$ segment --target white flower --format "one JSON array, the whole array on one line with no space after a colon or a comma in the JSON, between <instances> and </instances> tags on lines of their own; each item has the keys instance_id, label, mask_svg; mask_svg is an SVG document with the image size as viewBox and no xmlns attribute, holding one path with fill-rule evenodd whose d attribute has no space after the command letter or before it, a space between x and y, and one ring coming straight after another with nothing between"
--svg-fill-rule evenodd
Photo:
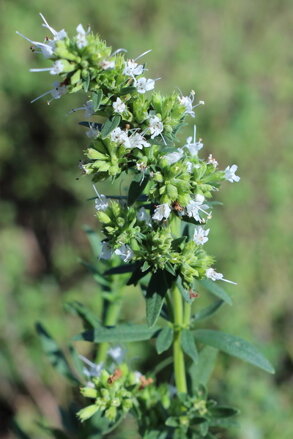
<instances>
[{"instance_id":1,"label":"white flower","mask_svg":"<svg viewBox=\"0 0 293 439\"><path fill-rule=\"evenodd\" d=\"M178 148L178 150L174 152L168 154L163 157L163 158L167 160L168 164L171 165L177 162L182 158L184 154L182 148Z\"/></svg>"},{"instance_id":2,"label":"white flower","mask_svg":"<svg viewBox=\"0 0 293 439\"><path fill-rule=\"evenodd\" d=\"M141 65L137 64L134 60L127 60L129 61L125 61L125 64L123 72L126 76L130 76L132 77L136 76L141 75L144 69L143 65Z\"/></svg>"},{"instance_id":3,"label":"white flower","mask_svg":"<svg viewBox=\"0 0 293 439\"><path fill-rule=\"evenodd\" d=\"M133 258L134 254L131 248L127 245L123 244L123 245L114 251L115 254L121 257L122 260L127 263L128 262Z\"/></svg>"},{"instance_id":4,"label":"white flower","mask_svg":"<svg viewBox=\"0 0 293 439\"><path fill-rule=\"evenodd\" d=\"M48 72L52 75L56 75L63 72L64 68L64 65L62 60L58 60L51 66L53 67L45 68L36 68L30 69L30 72L39 72L50 71Z\"/></svg>"},{"instance_id":5,"label":"white flower","mask_svg":"<svg viewBox=\"0 0 293 439\"><path fill-rule=\"evenodd\" d=\"M103 363L97 364L94 363L89 360L85 357L81 355L79 355L79 357L88 367L84 367L83 370L84 375L89 378L96 377L98 377L99 376L101 372L103 367Z\"/></svg>"},{"instance_id":6,"label":"white flower","mask_svg":"<svg viewBox=\"0 0 293 439\"><path fill-rule=\"evenodd\" d=\"M113 253L114 252L112 248L107 241L103 241L100 255L100 259L108 260L109 259L112 257Z\"/></svg>"},{"instance_id":7,"label":"white flower","mask_svg":"<svg viewBox=\"0 0 293 439\"><path fill-rule=\"evenodd\" d=\"M82 25L83 24L79 24L76 29L77 33L76 38L77 47L80 49L81 49L87 46L88 42L87 41L87 35L88 35L90 31L90 27L86 32L85 30Z\"/></svg>"},{"instance_id":8,"label":"white flower","mask_svg":"<svg viewBox=\"0 0 293 439\"><path fill-rule=\"evenodd\" d=\"M17 31L16 33L23 38L39 49L36 53L40 53L46 58L51 58L54 53L55 46L57 41L63 39L67 37L67 34L64 29L58 32L53 29L47 22L42 14L40 13L41 18L44 22L43 26L50 30L50 31L53 35L53 39L47 39L45 43L34 41L28 38L19 32Z\"/></svg>"},{"instance_id":9,"label":"white flower","mask_svg":"<svg viewBox=\"0 0 293 439\"><path fill-rule=\"evenodd\" d=\"M126 111L127 108L124 102L118 97L116 101L114 102L113 103L113 108L115 113L121 114Z\"/></svg>"},{"instance_id":10,"label":"white flower","mask_svg":"<svg viewBox=\"0 0 293 439\"><path fill-rule=\"evenodd\" d=\"M49 103L54 99L58 99L65 94L66 94L67 90L67 86L63 85L62 85L58 82L54 82L53 85L53 89L50 90L44 93L31 101L31 103L33 103L39 99L47 95L51 94L52 98L48 103Z\"/></svg>"},{"instance_id":11,"label":"white flower","mask_svg":"<svg viewBox=\"0 0 293 439\"><path fill-rule=\"evenodd\" d=\"M208 236L210 229L206 229L206 231L203 227L199 226L200 227L196 227L194 231L193 240L196 244L201 245L205 244L208 240Z\"/></svg>"},{"instance_id":12,"label":"white flower","mask_svg":"<svg viewBox=\"0 0 293 439\"><path fill-rule=\"evenodd\" d=\"M54 40L55 41L61 40L67 37L67 34L65 30L63 29L60 31L59 32L57 31L49 25L44 16L40 12L40 15L44 23L43 22L42 26L48 29L53 34Z\"/></svg>"},{"instance_id":13,"label":"white flower","mask_svg":"<svg viewBox=\"0 0 293 439\"><path fill-rule=\"evenodd\" d=\"M185 108L185 114L188 114L192 116L193 117L195 117L195 112L192 110L195 108L200 105L204 105L204 101L198 101L200 102L196 105L193 105L194 98L195 96L195 92L192 90L189 96L178 96L178 99L181 105L182 104Z\"/></svg>"},{"instance_id":14,"label":"white flower","mask_svg":"<svg viewBox=\"0 0 293 439\"><path fill-rule=\"evenodd\" d=\"M97 197L95 200L95 209L98 211L104 211L108 208L109 204L109 203L106 196L102 194L99 194L96 190L97 196Z\"/></svg>"},{"instance_id":15,"label":"white flower","mask_svg":"<svg viewBox=\"0 0 293 439\"><path fill-rule=\"evenodd\" d=\"M151 225L151 217L149 213L146 209L142 207L138 212L137 215L137 219L144 222L148 225Z\"/></svg>"},{"instance_id":16,"label":"white flower","mask_svg":"<svg viewBox=\"0 0 293 439\"><path fill-rule=\"evenodd\" d=\"M164 128L163 124L161 120L158 116L150 116L149 119L149 131L151 135L151 139L152 139L157 136L163 132Z\"/></svg>"},{"instance_id":17,"label":"white flower","mask_svg":"<svg viewBox=\"0 0 293 439\"><path fill-rule=\"evenodd\" d=\"M120 128L118 127L117 127L110 133L110 137L111 141L116 143L123 144L124 147L127 148L131 148L130 140L126 132Z\"/></svg>"},{"instance_id":18,"label":"white flower","mask_svg":"<svg viewBox=\"0 0 293 439\"><path fill-rule=\"evenodd\" d=\"M208 219L211 215L204 209L208 209L209 207L203 203L205 199L203 195L199 194L197 194L195 198L195 200L191 200L187 206L186 208L187 214L189 217L193 217L196 221L201 222L203 221L200 216L200 212L202 212L208 215Z\"/></svg>"},{"instance_id":19,"label":"white flower","mask_svg":"<svg viewBox=\"0 0 293 439\"><path fill-rule=\"evenodd\" d=\"M100 65L103 70L109 70L114 68L115 66L115 61L113 60L104 60L100 62Z\"/></svg>"},{"instance_id":20,"label":"white flower","mask_svg":"<svg viewBox=\"0 0 293 439\"><path fill-rule=\"evenodd\" d=\"M194 166L192 162L187 161L186 164L186 169L188 173L191 173L193 169Z\"/></svg>"},{"instance_id":21,"label":"white flower","mask_svg":"<svg viewBox=\"0 0 293 439\"><path fill-rule=\"evenodd\" d=\"M152 217L155 221L156 220L160 221L165 218L166 219L170 216L171 210L171 209L167 203L163 203L165 204L158 205L155 209L154 213Z\"/></svg>"},{"instance_id":22,"label":"white flower","mask_svg":"<svg viewBox=\"0 0 293 439\"><path fill-rule=\"evenodd\" d=\"M186 147L191 155L192 156L197 156L199 150L202 149L203 145L200 138L198 142L196 140L196 126L194 126L194 132L193 139L191 136L186 139L186 142L188 142L184 145L185 149Z\"/></svg>"},{"instance_id":23,"label":"white flower","mask_svg":"<svg viewBox=\"0 0 293 439\"><path fill-rule=\"evenodd\" d=\"M223 278L223 274L221 273L216 272L213 268L210 268L206 270L206 277L214 281L220 280L236 285L238 284L234 282Z\"/></svg>"},{"instance_id":24,"label":"white flower","mask_svg":"<svg viewBox=\"0 0 293 439\"><path fill-rule=\"evenodd\" d=\"M90 117L95 114L94 108L94 104L92 100L89 100L82 106L71 110L69 113L75 112L80 110L84 110L85 112L85 117Z\"/></svg>"},{"instance_id":25,"label":"white flower","mask_svg":"<svg viewBox=\"0 0 293 439\"><path fill-rule=\"evenodd\" d=\"M234 164L232 166L228 166L225 170L225 179L228 181L233 183L235 180L235 182L239 182L240 181L240 177L235 174L238 168L238 166Z\"/></svg>"},{"instance_id":26,"label":"white flower","mask_svg":"<svg viewBox=\"0 0 293 439\"><path fill-rule=\"evenodd\" d=\"M137 91L137 92L142 94L153 89L154 89L155 84L155 80L151 79L148 79L144 77L140 77L142 78L136 79L134 81L134 86L136 87Z\"/></svg>"},{"instance_id":27,"label":"white flower","mask_svg":"<svg viewBox=\"0 0 293 439\"><path fill-rule=\"evenodd\" d=\"M90 122L89 127L89 128L86 132L86 136L89 138L95 138L97 137L99 133L99 129L98 128L97 129L95 124L91 124Z\"/></svg>"},{"instance_id":28,"label":"white flower","mask_svg":"<svg viewBox=\"0 0 293 439\"><path fill-rule=\"evenodd\" d=\"M118 363L120 363L123 361L124 355L124 350L119 346L115 346L117 347L113 347L108 350L108 354L112 359Z\"/></svg>"},{"instance_id":29,"label":"white flower","mask_svg":"<svg viewBox=\"0 0 293 439\"><path fill-rule=\"evenodd\" d=\"M209 154L207 163L210 164L211 164L216 168L218 166L218 162L217 161L212 155L213 154Z\"/></svg>"},{"instance_id":30,"label":"white flower","mask_svg":"<svg viewBox=\"0 0 293 439\"><path fill-rule=\"evenodd\" d=\"M141 372L137 371L134 371L134 375L136 383L137 384L141 383L140 382L141 377L143 376Z\"/></svg>"},{"instance_id":31,"label":"white flower","mask_svg":"<svg viewBox=\"0 0 293 439\"><path fill-rule=\"evenodd\" d=\"M146 148L151 146L150 143L148 143L142 135L138 133L134 133L129 137L130 147L132 148L136 148L141 149L145 147Z\"/></svg>"}]
</instances>

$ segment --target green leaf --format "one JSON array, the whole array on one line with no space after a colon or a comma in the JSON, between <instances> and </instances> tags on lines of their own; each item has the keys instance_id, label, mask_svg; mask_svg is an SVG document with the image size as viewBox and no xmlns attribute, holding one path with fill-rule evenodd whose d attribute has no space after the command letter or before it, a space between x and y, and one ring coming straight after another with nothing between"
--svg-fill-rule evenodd
<instances>
[{"instance_id":1,"label":"green leaf","mask_svg":"<svg viewBox=\"0 0 293 439\"><path fill-rule=\"evenodd\" d=\"M112 118L114 119L108 119L103 125L103 127L101 131L101 136L103 139L107 137L115 128L117 128L120 123L121 119L122 118L118 115L116 115Z\"/></svg>"},{"instance_id":2,"label":"green leaf","mask_svg":"<svg viewBox=\"0 0 293 439\"><path fill-rule=\"evenodd\" d=\"M156 340L156 349L158 354L160 354L169 349L171 345L173 340L173 336L174 332L172 327L168 326L165 326L160 332Z\"/></svg>"},{"instance_id":3,"label":"green leaf","mask_svg":"<svg viewBox=\"0 0 293 439\"><path fill-rule=\"evenodd\" d=\"M84 326L84 328L94 328L100 325L100 322L96 315L91 311L84 305L77 301L73 301L65 304L65 310L75 315L77 315L82 319Z\"/></svg>"},{"instance_id":4,"label":"green leaf","mask_svg":"<svg viewBox=\"0 0 293 439\"><path fill-rule=\"evenodd\" d=\"M107 279L101 274L99 272L95 266L85 261L81 260L80 261L80 262L89 272L93 274L93 277L96 282L100 285L105 287L109 287L110 283L108 279Z\"/></svg>"},{"instance_id":5,"label":"green leaf","mask_svg":"<svg viewBox=\"0 0 293 439\"><path fill-rule=\"evenodd\" d=\"M198 359L198 353L194 339L194 337L191 331L187 329L183 329L181 332L181 346L186 355L188 355L195 363Z\"/></svg>"},{"instance_id":6,"label":"green leaf","mask_svg":"<svg viewBox=\"0 0 293 439\"><path fill-rule=\"evenodd\" d=\"M232 305L232 300L225 290L215 282L209 279L204 279L196 281L210 292L225 302L230 305Z\"/></svg>"},{"instance_id":7,"label":"green leaf","mask_svg":"<svg viewBox=\"0 0 293 439\"><path fill-rule=\"evenodd\" d=\"M43 349L52 365L60 374L64 376L68 379L78 385L78 381L74 375L73 375L66 358L62 351L61 351L52 337L48 333L39 321L36 325L36 329L38 334L40 338Z\"/></svg>"},{"instance_id":8,"label":"green leaf","mask_svg":"<svg viewBox=\"0 0 293 439\"><path fill-rule=\"evenodd\" d=\"M84 224L83 229L86 234L91 246L93 252L96 258L100 256L101 246L101 240L98 236L96 232L90 227Z\"/></svg>"},{"instance_id":9,"label":"green leaf","mask_svg":"<svg viewBox=\"0 0 293 439\"><path fill-rule=\"evenodd\" d=\"M153 274L150 280L145 297L146 301L146 316L147 322L150 327L155 324L160 314L163 305L164 299L169 287L171 286L174 277L164 270L159 270Z\"/></svg>"},{"instance_id":10,"label":"green leaf","mask_svg":"<svg viewBox=\"0 0 293 439\"><path fill-rule=\"evenodd\" d=\"M135 92L137 90L136 87L130 86L128 87L126 87L120 90L119 94L118 92L119 96L121 96Z\"/></svg>"},{"instance_id":11,"label":"green leaf","mask_svg":"<svg viewBox=\"0 0 293 439\"><path fill-rule=\"evenodd\" d=\"M270 373L274 373L274 369L270 363L258 350L255 346L239 337L233 336L219 331L200 329L193 332L196 339L204 344L211 346L220 350L232 356L234 356L243 360Z\"/></svg>"},{"instance_id":12,"label":"green leaf","mask_svg":"<svg viewBox=\"0 0 293 439\"><path fill-rule=\"evenodd\" d=\"M131 264L125 264L115 267L112 268L104 272L104 275L110 275L127 273L132 272L137 268L137 264L135 263Z\"/></svg>"},{"instance_id":13,"label":"green leaf","mask_svg":"<svg viewBox=\"0 0 293 439\"><path fill-rule=\"evenodd\" d=\"M189 373L191 377L193 391L195 392L199 385L206 386L214 369L216 363L216 359L218 352L218 350L214 348L209 346L205 346L199 353L198 360L197 362L192 364L189 370Z\"/></svg>"},{"instance_id":14,"label":"green leaf","mask_svg":"<svg viewBox=\"0 0 293 439\"><path fill-rule=\"evenodd\" d=\"M225 418L234 416L238 414L239 414L239 410L231 407L219 406L217 406L210 409L209 412L214 418Z\"/></svg>"},{"instance_id":15,"label":"green leaf","mask_svg":"<svg viewBox=\"0 0 293 439\"><path fill-rule=\"evenodd\" d=\"M10 427L14 434L18 439L31 439L31 437L25 432L22 429L15 420L12 420L12 423Z\"/></svg>"},{"instance_id":16,"label":"green leaf","mask_svg":"<svg viewBox=\"0 0 293 439\"><path fill-rule=\"evenodd\" d=\"M95 112L99 109L100 105L103 95L103 93L101 89L94 92L93 92L92 96L93 106L94 112Z\"/></svg>"},{"instance_id":17,"label":"green leaf","mask_svg":"<svg viewBox=\"0 0 293 439\"><path fill-rule=\"evenodd\" d=\"M140 181L132 181L129 188L128 197L128 206L131 206L138 198L143 192L148 182L149 178L146 176Z\"/></svg>"},{"instance_id":18,"label":"green leaf","mask_svg":"<svg viewBox=\"0 0 293 439\"><path fill-rule=\"evenodd\" d=\"M138 264L137 268L132 274L127 283L127 285L137 285L138 281L148 274L150 272L151 268L147 269L146 271L142 271L142 268L143 264Z\"/></svg>"},{"instance_id":19,"label":"green leaf","mask_svg":"<svg viewBox=\"0 0 293 439\"><path fill-rule=\"evenodd\" d=\"M148 340L154 337L159 328L150 328L145 325L127 324L122 324L115 327L108 328L106 327L95 328L94 330L90 330L77 335L72 338L73 341L84 341L100 343L105 342L121 343L126 342L131 342Z\"/></svg>"},{"instance_id":20,"label":"green leaf","mask_svg":"<svg viewBox=\"0 0 293 439\"><path fill-rule=\"evenodd\" d=\"M224 303L224 301L220 299L221 300L216 301L212 304L211 305L200 310L195 314L192 317L192 321L196 321L203 320L217 312L217 311Z\"/></svg>"}]
</instances>

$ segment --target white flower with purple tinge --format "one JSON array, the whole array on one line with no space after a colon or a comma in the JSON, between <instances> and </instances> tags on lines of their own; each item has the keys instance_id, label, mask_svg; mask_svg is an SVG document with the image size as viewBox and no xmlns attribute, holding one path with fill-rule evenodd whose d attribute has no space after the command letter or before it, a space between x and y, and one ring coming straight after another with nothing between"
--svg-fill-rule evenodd
<instances>
[{"instance_id":1,"label":"white flower with purple tinge","mask_svg":"<svg viewBox=\"0 0 293 439\"><path fill-rule=\"evenodd\" d=\"M92 362L88 359L82 355L79 355L79 358L89 367L84 367L83 370L84 375L88 378L98 377L99 376L101 372L103 367L103 363L97 364Z\"/></svg>"},{"instance_id":2,"label":"white flower with purple tinge","mask_svg":"<svg viewBox=\"0 0 293 439\"><path fill-rule=\"evenodd\" d=\"M221 280L232 284L237 285L237 283L226 279L224 278L222 273L216 272L215 269L211 268L210 268L206 270L206 277L212 280L213 281Z\"/></svg>"},{"instance_id":3,"label":"white flower with purple tinge","mask_svg":"<svg viewBox=\"0 0 293 439\"><path fill-rule=\"evenodd\" d=\"M50 71L48 72L52 75L56 75L62 73L64 69L64 64L62 60L57 60L51 67L45 68L34 68L30 69L30 72L39 72Z\"/></svg>"},{"instance_id":4,"label":"white flower with purple tinge","mask_svg":"<svg viewBox=\"0 0 293 439\"><path fill-rule=\"evenodd\" d=\"M204 101L199 101L198 104L194 105L193 104L195 96L195 92L192 90L189 96L178 96L178 99L181 105L183 105L185 108L185 114L187 114L193 117L195 117L195 112L192 110L195 108L199 106L200 105L204 105Z\"/></svg>"},{"instance_id":5,"label":"white flower with purple tinge","mask_svg":"<svg viewBox=\"0 0 293 439\"><path fill-rule=\"evenodd\" d=\"M199 139L198 143L196 140L196 126L194 126L194 132L193 139L191 136L187 138L186 143L184 146L184 148L188 149L189 152L191 156L197 156L199 150L201 150L203 146L201 139Z\"/></svg>"},{"instance_id":6,"label":"white flower with purple tinge","mask_svg":"<svg viewBox=\"0 0 293 439\"><path fill-rule=\"evenodd\" d=\"M127 132L123 130L119 127L117 127L110 133L110 137L111 141L120 144L124 144L122 145L126 148L131 148L130 138L128 137Z\"/></svg>"},{"instance_id":7,"label":"white flower with purple tinge","mask_svg":"<svg viewBox=\"0 0 293 439\"><path fill-rule=\"evenodd\" d=\"M155 220L160 221L164 219L166 219L170 216L171 210L170 206L166 203L163 204L159 205L155 208L155 209L154 213L152 217Z\"/></svg>"},{"instance_id":8,"label":"white flower with purple tinge","mask_svg":"<svg viewBox=\"0 0 293 439\"><path fill-rule=\"evenodd\" d=\"M155 80L151 79L148 79L144 77L140 77L142 78L136 79L134 81L134 87L136 87L138 93L144 94L145 93L148 91L153 90L155 86Z\"/></svg>"},{"instance_id":9,"label":"white flower with purple tinge","mask_svg":"<svg viewBox=\"0 0 293 439\"><path fill-rule=\"evenodd\" d=\"M105 195L101 194L96 190L95 186L93 186L95 191L97 195L97 197L95 200L95 209L98 211L104 211L108 208L109 204L107 197Z\"/></svg>"},{"instance_id":10,"label":"white flower with purple tinge","mask_svg":"<svg viewBox=\"0 0 293 439\"><path fill-rule=\"evenodd\" d=\"M137 76L142 74L144 70L144 66L137 63L133 60L127 60L129 61L125 61L125 64L123 72L124 75L132 77Z\"/></svg>"},{"instance_id":11,"label":"white flower with purple tinge","mask_svg":"<svg viewBox=\"0 0 293 439\"><path fill-rule=\"evenodd\" d=\"M160 118L156 115L154 116L150 116L149 119L149 131L151 135L151 139L152 139L159 135L163 132L164 128L164 126Z\"/></svg>"},{"instance_id":12,"label":"white flower with purple tinge","mask_svg":"<svg viewBox=\"0 0 293 439\"><path fill-rule=\"evenodd\" d=\"M23 38L39 49L36 53L41 53L45 58L49 58L53 56L55 47L57 41L61 40L67 37L67 33L64 29L58 32L49 25L43 15L40 12L40 15L44 23L41 25L44 27L50 30L50 31L53 35L53 39L50 39L46 40L46 43L43 43L31 40L19 32L17 31L16 33Z\"/></svg>"},{"instance_id":13,"label":"white flower with purple tinge","mask_svg":"<svg viewBox=\"0 0 293 439\"><path fill-rule=\"evenodd\" d=\"M132 148L136 148L141 149L146 148L151 146L149 142L147 142L143 136L139 133L134 133L129 137L130 147Z\"/></svg>"},{"instance_id":14,"label":"white flower with purple tinge","mask_svg":"<svg viewBox=\"0 0 293 439\"><path fill-rule=\"evenodd\" d=\"M168 165L171 165L178 162L183 156L184 155L183 150L182 148L178 148L177 151L170 153L164 156L163 158L167 160Z\"/></svg>"},{"instance_id":15,"label":"white flower with purple tinge","mask_svg":"<svg viewBox=\"0 0 293 439\"><path fill-rule=\"evenodd\" d=\"M99 65L100 65L103 70L110 70L115 68L115 61L113 60L104 60L102 61L101 61Z\"/></svg>"},{"instance_id":16,"label":"white flower with purple tinge","mask_svg":"<svg viewBox=\"0 0 293 439\"><path fill-rule=\"evenodd\" d=\"M92 100L88 100L83 106L72 109L69 113L75 112L80 110L84 110L85 114L85 117L89 117L93 116L95 112L94 109L94 104Z\"/></svg>"},{"instance_id":17,"label":"white flower with purple tinge","mask_svg":"<svg viewBox=\"0 0 293 439\"><path fill-rule=\"evenodd\" d=\"M187 216L192 217L198 222L202 222L203 220L200 216L200 212L207 214L209 219L210 218L210 214L205 210L209 208L207 205L203 204L205 200L204 196L200 194L197 194L194 200L191 200L187 206L186 209Z\"/></svg>"},{"instance_id":18,"label":"white flower with purple tinge","mask_svg":"<svg viewBox=\"0 0 293 439\"><path fill-rule=\"evenodd\" d=\"M197 227L196 227L194 231L193 240L197 245L201 245L205 244L208 240L208 236L210 229L204 229L203 227L199 226Z\"/></svg>"},{"instance_id":19,"label":"white flower with purple tinge","mask_svg":"<svg viewBox=\"0 0 293 439\"><path fill-rule=\"evenodd\" d=\"M97 137L99 133L99 129L95 127L97 126L96 125L95 123L91 123L89 124L89 128L86 132L86 136L89 138L93 139Z\"/></svg>"},{"instance_id":20,"label":"white flower with purple tinge","mask_svg":"<svg viewBox=\"0 0 293 439\"><path fill-rule=\"evenodd\" d=\"M233 183L235 180L235 182L239 182L240 181L240 177L235 174L238 168L238 166L234 164L232 166L228 166L225 170L225 179L228 181Z\"/></svg>"},{"instance_id":21,"label":"white flower with purple tinge","mask_svg":"<svg viewBox=\"0 0 293 439\"><path fill-rule=\"evenodd\" d=\"M134 254L134 253L130 247L128 245L124 244L114 251L114 253L119 256L120 256L123 261L123 262L127 263L133 258Z\"/></svg>"},{"instance_id":22,"label":"white flower with purple tinge","mask_svg":"<svg viewBox=\"0 0 293 439\"><path fill-rule=\"evenodd\" d=\"M118 97L117 99L112 105L115 113L121 114L126 111L127 108L125 103Z\"/></svg>"},{"instance_id":23,"label":"white flower with purple tinge","mask_svg":"<svg viewBox=\"0 0 293 439\"><path fill-rule=\"evenodd\" d=\"M83 24L79 24L76 29L77 33L76 38L76 43L78 48L81 49L87 46L88 45L87 36L89 34L90 30L90 27L86 32L85 30L82 25Z\"/></svg>"},{"instance_id":24,"label":"white flower with purple tinge","mask_svg":"<svg viewBox=\"0 0 293 439\"><path fill-rule=\"evenodd\" d=\"M54 82L53 84L53 88L50 90L44 93L31 101L31 103L33 103L39 99L47 95L51 94L52 98L49 102L48 100L48 104L54 99L58 99L62 96L67 93L67 86L63 85L62 85L58 82Z\"/></svg>"},{"instance_id":25,"label":"white flower with purple tinge","mask_svg":"<svg viewBox=\"0 0 293 439\"><path fill-rule=\"evenodd\" d=\"M207 163L210 164L211 164L216 168L218 166L218 162L217 161L212 155L213 154L209 154Z\"/></svg>"},{"instance_id":26,"label":"white flower with purple tinge","mask_svg":"<svg viewBox=\"0 0 293 439\"><path fill-rule=\"evenodd\" d=\"M146 209L142 207L138 212L137 215L137 219L140 221L144 222L148 225L151 225L151 217L149 213Z\"/></svg>"},{"instance_id":27,"label":"white flower with purple tinge","mask_svg":"<svg viewBox=\"0 0 293 439\"><path fill-rule=\"evenodd\" d=\"M118 363L120 363L123 361L125 353L123 349L119 346L114 346L116 347L113 347L108 350L108 354L112 359Z\"/></svg>"},{"instance_id":28,"label":"white flower with purple tinge","mask_svg":"<svg viewBox=\"0 0 293 439\"><path fill-rule=\"evenodd\" d=\"M102 244L102 246L100 254L100 259L109 260L112 256L114 252L113 248L111 247L107 241L103 241Z\"/></svg>"}]
</instances>

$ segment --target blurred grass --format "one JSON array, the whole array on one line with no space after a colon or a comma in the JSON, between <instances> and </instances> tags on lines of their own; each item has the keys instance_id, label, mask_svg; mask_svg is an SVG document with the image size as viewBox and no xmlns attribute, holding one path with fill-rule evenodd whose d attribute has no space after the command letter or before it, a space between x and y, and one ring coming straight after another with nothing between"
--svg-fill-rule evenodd
<instances>
[{"instance_id":1,"label":"blurred grass","mask_svg":"<svg viewBox=\"0 0 293 439\"><path fill-rule=\"evenodd\" d=\"M157 86L168 93L178 86L184 94L195 88L198 98L206 100L206 106L200 109L196 121L199 135L204 138L206 154L213 153L222 167L232 163L239 164L240 185L226 185L219 197L225 204L214 212L209 251L217 256L219 269L230 279L237 280L239 286L230 290L234 298L234 308L221 311L213 325L255 341L274 363L277 373L273 378L223 356L211 384L211 391L221 396L223 402L232 402L241 408L240 427L231 437L239 439L292 439L293 433L290 387L292 383L293 343L290 322L292 315L291 287L292 271L292 168L293 164L292 133L292 83L290 73L292 62L290 32L293 22L292 3L288 0L237 1L233 0L184 0L147 0L70 1L2 0L0 7L1 65L0 86L0 186L1 190L0 305L1 328L0 343L0 416L4 421L0 434L5 439L14 438L5 427L13 412L32 438L43 437L34 423L40 415L50 416L53 424L58 421L57 404L70 401L64 381L55 374L44 358L34 331L34 322L40 318L62 345L76 330L76 321L63 312L63 302L81 299L93 308L98 306L97 292L94 284L78 263L78 257L89 254L89 249L80 225L86 223L96 226L92 204L85 201L92 193L89 180L80 177L78 166L85 140L82 130L77 125L78 115L65 116L79 101L79 97L69 96L48 106L43 100L30 105L32 99L50 88L52 78L45 73L31 74L28 68L41 65L26 43L15 34L15 29L38 41L44 36L38 12L42 11L54 29L65 28L73 34L78 23L88 24L115 48L125 47L133 57L152 47L152 53L148 55L149 77L163 77ZM143 317L142 304L130 290L122 316L136 320ZM137 348L142 362L147 354ZM107 193L113 189L104 185L103 190Z\"/></svg>"}]
</instances>

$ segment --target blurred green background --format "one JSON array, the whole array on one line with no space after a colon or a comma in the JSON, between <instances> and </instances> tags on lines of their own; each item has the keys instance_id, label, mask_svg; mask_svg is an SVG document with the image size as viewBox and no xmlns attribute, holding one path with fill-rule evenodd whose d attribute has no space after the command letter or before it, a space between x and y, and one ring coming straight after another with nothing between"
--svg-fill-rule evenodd
<instances>
[{"instance_id":1,"label":"blurred green background","mask_svg":"<svg viewBox=\"0 0 293 439\"><path fill-rule=\"evenodd\" d=\"M255 342L276 366L276 376L270 376L236 360L221 356L211 383L211 389L224 402L232 402L241 409L240 424L231 437L238 439L293 439L292 406L293 341L289 326L293 311L290 283L292 272L292 182L293 150L291 145L292 83L289 72L292 61L290 34L293 23L293 9L291 0L168 0L89 0L82 2L75 0L0 0L1 63L0 114L1 127L0 140L0 264L0 323L0 438L13 439L7 427L13 415L32 438L44 438L35 423L41 416L49 417L51 425L58 425L58 404L70 402L71 395L64 380L55 373L44 356L34 330L35 321L41 319L61 345L80 329L79 322L64 312L64 303L70 299L81 300L96 310L98 293L95 284L78 262L78 257L90 255L90 249L82 229L83 223L96 227L93 205L85 200L94 194L89 179L81 178L78 164L86 138L77 123L79 115L67 115L70 109L82 103L82 96L67 96L48 107L45 100L30 104L33 98L50 89L52 78L46 73L29 73L27 69L47 64L31 53L29 45L15 34L16 30L40 42L45 35L38 12L42 12L54 28L74 33L78 23L89 25L115 48L126 47L131 58L150 48L154 50L147 57L150 78L162 77L157 87L168 93L177 87L185 94L194 88L198 99L205 99L206 105L198 110L196 121L199 135L205 140L205 154L213 153L222 168L233 163L238 164L241 181L238 185L226 184L218 197L225 205L215 209L208 250L218 258L217 267L230 279L238 281L238 287L229 289L234 298L234 309L223 309L212 322L213 326ZM130 291L127 295L122 318L140 320L145 310L138 295ZM142 361L148 351L141 350ZM104 185L103 192L113 190Z\"/></svg>"}]
</instances>

